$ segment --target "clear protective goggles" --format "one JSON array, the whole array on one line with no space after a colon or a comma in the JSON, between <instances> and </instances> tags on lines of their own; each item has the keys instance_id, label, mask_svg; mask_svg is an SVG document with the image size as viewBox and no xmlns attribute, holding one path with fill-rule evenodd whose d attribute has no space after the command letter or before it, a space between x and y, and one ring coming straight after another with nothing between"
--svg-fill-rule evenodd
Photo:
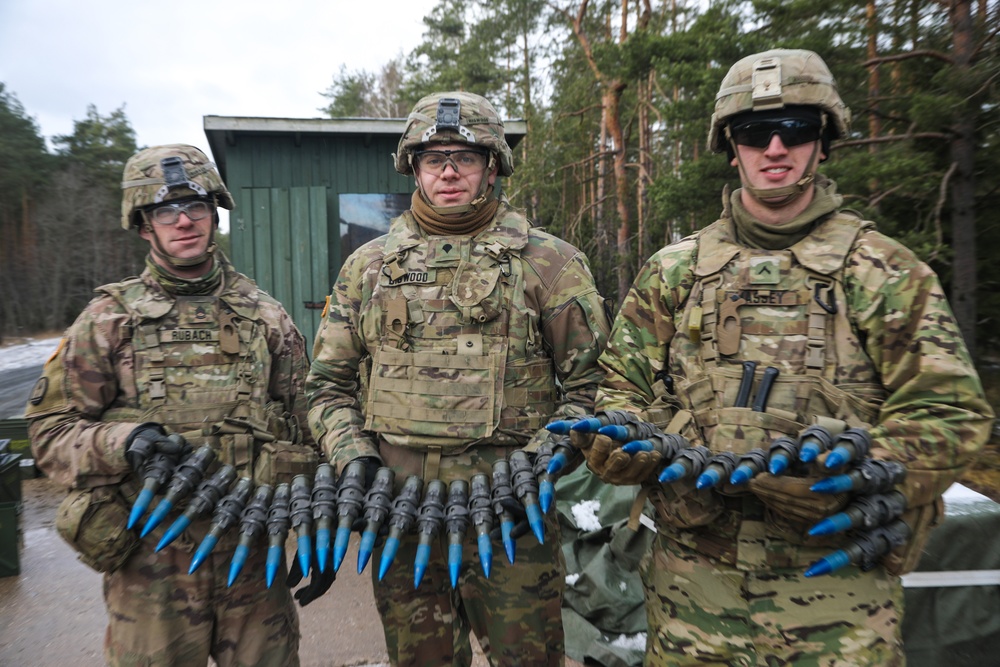
<instances>
[{"instance_id":1,"label":"clear protective goggles","mask_svg":"<svg viewBox=\"0 0 1000 667\"><path fill-rule=\"evenodd\" d=\"M213 202L200 199L189 200L159 204L143 209L143 215L148 222L162 226L170 226L177 223L182 212L192 221L198 221L211 214L214 208Z\"/></svg>"},{"instance_id":2,"label":"clear protective goggles","mask_svg":"<svg viewBox=\"0 0 1000 667\"><path fill-rule=\"evenodd\" d=\"M489 154L481 151L464 149L457 150L424 150L413 152L414 165L421 170L433 174L442 174L449 164L460 175L465 176L486 170L489 163Z\"/></svg>"}]
</instances>

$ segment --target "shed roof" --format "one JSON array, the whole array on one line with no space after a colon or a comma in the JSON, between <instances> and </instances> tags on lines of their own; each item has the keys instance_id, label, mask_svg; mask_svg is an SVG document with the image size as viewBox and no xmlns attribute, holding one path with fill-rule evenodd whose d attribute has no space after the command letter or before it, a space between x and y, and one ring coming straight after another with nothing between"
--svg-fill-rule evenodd
<instances>
[{"instance_id":1,"label":"shed roof","mask_svg":"<svg viewBox=\"0 0 1000 667\"><path fill-rule=\"evenodd\" d=\"M285 118L241 117L206 115L202 121L212 154L223 179L227 179L226 164L226 147L233 144L237 135L268 135L291 134L296 135L315 134L360 136L369 135L387 135L400 136L405 128L406 118ZM525 135L527 128L525 120L504 120L505 137L512 150Z\"/></svg>"}]
</instances>

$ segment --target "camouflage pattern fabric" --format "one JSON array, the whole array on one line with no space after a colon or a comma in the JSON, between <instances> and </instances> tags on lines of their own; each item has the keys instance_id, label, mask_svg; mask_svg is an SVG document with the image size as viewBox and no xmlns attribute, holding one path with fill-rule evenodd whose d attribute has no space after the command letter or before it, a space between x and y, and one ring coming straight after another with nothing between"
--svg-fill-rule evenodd
<instances>
[{"instance_id":1,"label":"camouflage pattern fabric","mask_svg":"<svg viewBox=\"0 0 1000 667\"><path fill-rule=\"evenodd\" d=\"M904 664L900 623L903 610L903 591L899 579L878 568L864 574L853 567L816 580L805 579L801 569L773 568L752 571L727 567L660 535L640 567L646 595L646 606L649 631L644 665L648 667L794 665L798 667L818 667L822 665L863 665L900 666Z\"/></svg>"},{"instance_id":2,"label":"camouflage pattern fabric","mask_svg":"<svg viewBox=\"0 0 1000 667\"><path fill-rule=\"evenodd\" d=\"M252 549L240 578L229 588L227 582L232 550L216 549L193 574L187 575L191 553L168 546L159 553L154 553L155 540L144 539L137 551L123 567L104 576L104 595L109 617L109 627L105 637L105 651L110 665L148 667L164 665L189 666L209 664L209 655L219 667L294 667L298 665L299 627L297 614L289 589L281 584L267 588L264 584L266 549Z\"/></svg>"},{"instance_id":3,"label":"camouflage pattern fabric","mask_svg":"<svg viewBox=\"0 0 1000 667\"><path fill-rule=\"evenodd\" d=\"M215 166L201 150L193 146L182 144L173 144L151 147L138 152L128 160L124 169L122 187L121 224L124 229L142 225L140 209L149 205L197 195L211 195L218 206L231 210L235 208L235 204ZM167 189L162 166L162 160L169 157L178 157L189 181L185 186Z\"/></svg>"},{"instance_id":4,"label":"camouflage pattern fabric","mask_svg":"<svg viewBox=\"0 0 1000 667\"><path fill-rule=\"evenodd\" d=\"M130 504L140 483L124 458L125 440L138 425L159 415L169 430L184 431L200 423L206 416L248 405L254 414L267 412L267 405L281 404L304 426L306 415L302 384L307 362L303 338L282 306L222 258L223 272L216 299L174 298L146 270L139 278L104 287L66 332L59 349L47 362L26 411L35 461L48 477L70 489L120 484ZM112 622L107 643L110 664L194 664L181 657L175 662L165 648L187 651L191 628L201 633L200 651L210 651L220 664L298 664L294 649L299 637L291 597L277 590L268 595L263 577L252 577L247 573L264 571L248 563L239 588L226 589L226 576L208 577L205 565L191 577L184 577L193 550L207 532L209 521L194 522L176 542L156 556L148 554L183 507L179 507L139 545L141 549L106 579ZM149 379L148 356L138 348L155 340L163 357L163 392ZM221 349L219 317L234 314L249 318L230 320L241 333L230 340L232 353ZM266 634L239 619L259 612L282 621ZM212 558L227 560L237 537L229 533L221 539ZM254 381L246 395L235 371L246 372ZM146 626L144 618L176 618L172 621ZM141 590L146 608L130 607ZM301 428L305 446L312 446L311 436ZM204 638L215 636L215 645L203 644Z\"/></svg>"},{"instance_id":5,"label":"camouflage pattern fabric","mask_svg":"<svg viewBox=\"0 0 1000 667\"><path fill-rule=\"evenodd\" d=\"M594 364L606 338L607 324L600 298L583 254L565 242L530 227L524 217L502 204L497 223L474 237L435 237L438 255L425 261L437 265L420 271L421 263L399 267L399 278L393 278L385 257L427 258L426 239L408 212L393 221L390 233L359 248L344 264L317 335L307 386L311 431L339 470L357 456L379 457L379 437L399 446L413 446L426 451L428 444L460 450L472 445L533 446L555 437L540 428L550 420L587 415L601 375ZM506 378L490 392L497 404L484 403L481 396L470 393L462 404L453 396L436 397L440 392L455 391L451 383L470 383L470 374L426 372L414 365L410 376L393 377L393 367L402 361L433 370L461 355L488 360L497 378ZM403 405L379 422L394 420L376 434L365 424L376 416L366 415L361 401L386 398L369 386L372 378L398 379L415 403L419 400L436 421L434 433ZM492 291L483 290L467 302L457 287L452 299L441 294L452 285L474 285L481 276L468 265L473 246L496 242L519 253L509 255L510 276L520 276L520 285L500 283L505 267L491 268ZM470 405L491 417L474 440L460 427L475 424L475 418L462 413ZM554 387L557 377L561 392L543 412L539 407L541 392L546 385ZM408 317L405 337L396 333L384 322ZM478 368L474 382L481 386L489 377ZM421 356L413 361L397 351ZM357 379L363 383L360 401Z\"/></svg>"},{"instance_id":6,"label":"camouflage pattern fabric","mask_svg":"<svg viewBox=\"0 0 1000 667\"><path fill-rule=\"evenodd\" d=\"M410 115L394 156L396 170L405 176L412 173L412 152L420 146L427 144L469 143L477 148L486 149L491 153L491 168L494 160L499 160L499 174L504 177L513 174L513 159L512 152L505 139L503 122L493 105L486 98L463 90L431 94L418 101ZM439 103L445 97L459 102L459 127L439 128L436 122Z\"/></svg>"},{"instance_id":7,"label":"camouflage pattern fabric","mask_svg":"<svg viewBox=\"0 0 1000 667\"><path fill-rule=\"evenodd\" d=\"M566 575L556 511L545 517L545 544L541 546L530 532L517 540L515 566L508 563L503 549L495 540L490 579L483 576L474 529L470 527L463 544L463 556L457 589L452 590L447 562L447 537L443 528L433 544L428 565L419 587L415 589L413 567L418 539L414 532L402 538L393 564L380 583L377 577L382 548L375 549L370 568L377 607L382 618L391 665L402 667L466 666L473 663L468 631L473 630L491 665L563 666L565 653L561 611ZM505 457L514 449L475 447L463 454L442 457L439 478L447 484L456 479L469 479L476 473L490 474L494 460ZM422 474L424 455L412 450L385 446L383 450L386 463L396 471L396 494L409 474Z\"/></svg>"},{"instance_id":8,"label":"camouflage pattern fabric","mask_svg":"<svg viewBox=\"0 0 1000 667\"><path fill-rule=\"evenodd\" d=\"M871 456L903 462L909 472L901 490L913 506L929 506L961 474L989 437L993 415L936 275L906 247L862 224L845 244L834 183L830 182L795 224L810 231L790 249L766 250L737 241L733 218L750 216L739 204L739 192L734 193L725 217L704 230L656 253L644 266L624 302L600 363L607 374L597 398L598 410L624 409L643 414L668 406L689 438L718 451L766 447L776 434L793 432L816 416L835 417L855 426L868 423L875 445ZM728 499L716 492L684 493L667 484L653 492L658 531L674 545L715 560L706 564L714 572L776 573L790 567L797 572L814 558L846 544L846 534L825 538L823 553L796 526L751 495ZM754 285L753 267L767 266L781 275L797 262L826 274L837 308L799 331L781 316L805 305L796 297L782 304L782 283ZM757 378L766 365L782 369L765 412L751 415L750 408L733 407L742 360L758 362ZM699 624L717 622L709 610L702 617L671 625L669 632L652 624L650 629L683 643ZM838 577L858 595L871 595L871 578L847 567ZM826 598L814 597L802 615L804 624L826 616ZM735 305L728 321L738 335L724 344L723 308ZM823 359L812 361L804 348L811 336L824 348ZM893 605L894 593L884 586L876 591L880 605ZM827 641L836 644L853 632L847 623ZM663 374L669 374L677 395L664 394ZM692 594L698 585L683 585L671 598ZM927 534L925 529L908 546L918 552ZM796 634L785 635L791 651L804 640ZM773 302L753 304L769 288ZM717 299L704 297L709 285L717 287ZM781 261L739 261L766 255ZM747 641L745 632L730 638L735 645ZM756 223L774 238L775 228ZM827 261L840 254L839 268ZM877 576L892 576L879 566ZM718 316L714 322L706 315L711 310Z\"/></svg>"},{"instance_id":9,"label":"camouflage pattern fabric","mask_svg":"<svg viewBox=\"0 0 1000 667\"><path fill-rule=\"evenodd\" d=\"M476 236L425 237L409 212L393 221L389 234L358 249L344 264L319 331L307 383L311 428L331 462L340 469L359 455L377 457L396 471L397 492L410 473L428 480L468 479L477 471L490 474L492 462L518 448L549 441L551 434L540 428L551 419L589 414L600 377L595 361L606 338L607 322L584 255L570 245L530 226L527 220L503 202L496 220ZM375 584L390 652L402 664L469 665L463 632L473 627L497 664L555 664L563 658L560 612L564 573L557 540L552 532L544 547L528 548L532 536L521 538L515 566L507 568L501 548L495 553L493 581L480 582L472 536L468 537L462 588L456 594L435 592L450 587L443 553L436 551L421 587L413 591L412 550L397 557L392 581ZM399 408L373 418L365 409L396 399ZM540 656L539 662L507 661L504 651ZM470 405L489 419L480 423L462 409ZM482 363L495 370L492 378L474 367ZM420 412L437 417L433 424L422 423ZM409 405L395 398L410 392ZM465 399L457 399L463 386L469 388ZM455 419L439 419L453 409ZM407 663L413 655L430 656Z\"/></svg>"}]
</instances>

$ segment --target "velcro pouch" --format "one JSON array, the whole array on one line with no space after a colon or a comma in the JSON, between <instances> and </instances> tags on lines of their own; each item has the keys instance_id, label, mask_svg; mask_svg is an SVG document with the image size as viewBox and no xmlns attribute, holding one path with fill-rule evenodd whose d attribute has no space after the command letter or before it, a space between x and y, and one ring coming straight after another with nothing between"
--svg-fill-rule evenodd
<instances>
[{"instance_id":1,"label":"velcro pouch","mask_svg":"<svg viewBox=\"0 0 1000 667\"><path fill-rule=\"evenodd\" d=\"M139 543L138 534L126 528L129 515L129 509L117 486L100 486L70 491L57 508L55 525L58 533L77 553L80 560L89 567L99 572L112 572L120 567L136 549Z\"/></svg>"},{"instance_id":2,"label":"velcro pouch","mask_svg":"<svg viewBox=\"0 0 1000 667\"><path fill-rule=\"evenodd\" d=\"M256 486L266 484L273 486L282 483L290 483L295 476L302 474L311 476L315 473L318 463L318 456L316 452L307 446L297 445L287 441L264 442L254 463L253 477Z\"/></svg>"}]
</instances>

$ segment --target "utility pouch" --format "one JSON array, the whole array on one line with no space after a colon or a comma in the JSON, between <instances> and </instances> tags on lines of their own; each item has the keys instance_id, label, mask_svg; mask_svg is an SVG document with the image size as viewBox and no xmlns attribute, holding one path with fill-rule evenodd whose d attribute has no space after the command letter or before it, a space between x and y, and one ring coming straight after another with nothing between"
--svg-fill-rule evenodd
<instances>
[{"instance_id":1,"label":"utility pouch","mask_svg":"<svg viewBox=\"0 0 1000 667\"><path fill-rule=\"evenodd\" d=\"M99 572L112 572L121 567L138 546L139 540L137 533L126 528L129 515L129 508L117 485L71 490L60 504L57 510L55 525L59 534L78 554L78 558L89 567Z\"/></svg>"},{"instance_id":2,"label":"utility pouch","mask_svg":"<svg viewBox=\"0 0 1000 667\"><path fill-rule=\"evenodd\" d=\"M667 485L656 485L651 490L649 499L660 519L667 525L680 529L688 529L706 525L716 520L723 512L724 506L719 496L710 489L696 489L693 481L683 480Z\"/></svg>"},{"instance_id":3,"label":"utility pouch","mask_svg":"<svg viewBox=\"0 0 1000 667\"><path fill-rule=\"evenodd\" d=\"M253 476L256 487L265 484L274 486L280 483L290 483L296 475L314 475L318 464L318 454L307 446L293 444L287 441L263 442L254 463Z\"/></svg>"}]
</instances>

